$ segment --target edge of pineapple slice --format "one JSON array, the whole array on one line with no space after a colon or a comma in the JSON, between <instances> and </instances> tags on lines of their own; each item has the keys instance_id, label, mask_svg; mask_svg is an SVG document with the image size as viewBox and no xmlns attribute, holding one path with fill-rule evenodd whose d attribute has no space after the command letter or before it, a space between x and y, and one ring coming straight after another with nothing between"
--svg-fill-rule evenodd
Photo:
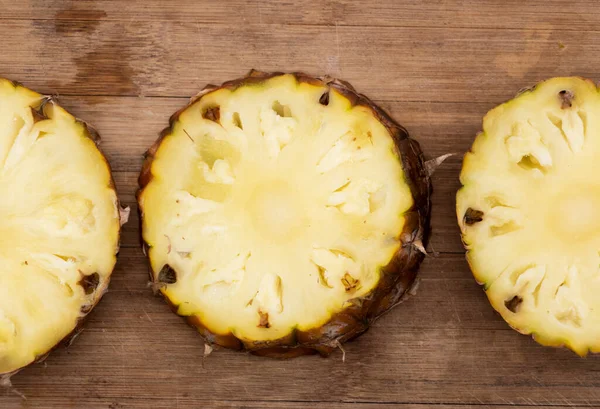
<instances>
[{"instance_id":1,"label":"edge of pineapple slice","mask_svg":"<svg viewBox=\"0 0 600 409\"><path fill-rule=\"evenodd\" d=\"M83 329L86 318L99 302L107 291L115 264L120 245L121 226L127 222L129 215L130 207L122 207L118 198L110 164L108 160L100 148L101 139L99 133L86 122L72 115L59 105L57 99L52 96L39 94L18 82L0 77L0 89L5 88L11 92L18 93L25 99L29 101L34 124L40 121L51 120L58 118L62 121L69 122L69 126L75 127L82 137L90 140L94 143L90 149L95 150L103 165L108 183L106 187L110 193L114 209L114 217L116 232L110 270L101 278L98 273L87 275L80 272L81 278L77 285L81 286L87 297L78 314L76 321L71 330L60 339L51 347L42 351L38 351L35 357L19 366L4 372L0 371L0 384L10 386L10 378L28 366L44 361L54 350L62 346L70 346ZM57 254L41 254L42 262L53 262L64 263L69 261L68 257ZM48 256L52 257L49 261L44 259ZM8 159L4 158L5 164Z\"/></svg>"},{"instance_id":2,"label":"edge of pineapple slice","mask_svg":"<svg viewBox=\"0 0 600 409\"><path fill-rule=\"evenodd\" d=\"M308 354L319 353L327 356L343 342L355 337L367 330L371 322L401 301L414 283L419 265L424 258L422 251L428 235L429 226L431 185L419 144L409 136L408 132L385 112L364 95L357 93L351 85L344 81L328 77L316 78L303 73L263 72L252 69L246 77L226 82L219 86L209 85L191 99L190 103L171 116L168 127L161 132L159 137L146 153L139 179L138 202L142 224L144 219L143 192L153 178L152 167L155 156L164 138L172 133L180 115L205 96L222 89L232 90L242 86L262 83L274 77L292 75L298 83L306 83L325 87L327 91L322 96L320 102L327 106L330 91L334 91L348 101L350 107L359 106L366 107L385 128L393 140L396 154L400 159L402 171L413 200L412 206L405 212L403 229L398 235L400 246L386 266L380 268L380 278L375 287L363 296L350 299L341 311L335 314L322 326L303 331L297 328L278 339L265 341L240 339L230 332L225 334L213 332L199 316L182 314L179 305L167 296L165 288L177 281L177 272L167 264L159 271L149 270L150 279L174 312L180 315L197 330L207 343L237 350L246 350L256 355L281 358L288 358ZM150 246L143 238L144 253L149 254ZM207 112L206 115L219 115L219 112Z\"/></svg>"}]
</instances>

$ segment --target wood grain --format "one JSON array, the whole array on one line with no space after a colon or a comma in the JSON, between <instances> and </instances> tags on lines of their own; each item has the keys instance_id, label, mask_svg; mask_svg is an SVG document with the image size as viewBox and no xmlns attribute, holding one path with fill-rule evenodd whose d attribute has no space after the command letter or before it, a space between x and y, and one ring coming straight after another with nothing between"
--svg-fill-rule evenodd
<instances>
[{"instance_id":1,"label":"wood grain","mask_svg":"<svg viewBox=\"0 0 600 409\"><path fill-rule=\"evenodd\" d=\"M487 1L469 0L455 1L431 0L420 2L401 2L393 0L365 0L358 2L351 0L324 0L317 3L313 0L305 0L270 2L248 2L241 0L215 2L208 0L171 0L166 6L162 0L145 0L142 6L134 2L125 2L117 0L105 0L101 2L90 0L69 0L47 1L25 0L18 3L7 0L1 0L2 12L0 19L73 20L95 21L99 20L132 21L179 21L218 24L250 24L261 23L321 25L390 26L408 27L505 28L517 28L530 27L539 24L550 24L564 30L594 29L594 25L599 17L594 0L572 1L551 0L544 2L542 8L539 2L525 2L518 0L505 0Z\"/></svg>"},{"instance_id":2,"label":"wood grain","mask_svg":"<svg viewBox=\"0 0 600 409\"><path fill-rule=\"evenodd\" d=\"M121 199L133 209L131 220L123 229L123 246L109 292L91 316L82 334L70 348L54 352L44 364L32 366L13 378L14 389L0 390L0 408L283 408L382 409L550 407L600 407L599 357L580 359L566 350L545 348L510 329L490 307L481 288L473 280L465 260L453 209L462 155L480 129L482 115L523 88L549 76L578 74L600 81L599 4L594 1L481 1L471 0L393 1L309 0L248 2L239 0L205 1L100 1L0 0L1 75L17 80L39 91L58 95L62 105L97 128L103 139L102 147L111 162ZM241 76L250 68L269 70L304 70L314 75L330 74L347 80L391 113L421 144L429 159L448 152L458 153L438 169L433 179L433 231L417 294L380 319L368 333L345 346L346 362L338 352L328 359L309 357L288 361L268 360L220 349L204 360L201 338L148 289L147 263L139 248L138 219L134 197L142 154L167 124L168 117L205 85Z\"/></svg>"},{"instance_id":3,"label":"wood grain","mask_svg":"<svg viewBox=\"0 0 600 409\"><path fill-rule=\"evenodd\" d=\"M209 82L219 82L238 77L251 68L266 70L301 70L316 74L326 73L347 79L359 90L379 100L437 102L497 102L511 97L516 91L549 75L574 74L593 77L600 60L596 31L558 30L548 24L519 29L359 26L257 24L237 24L234 29L228 24L208 24L185 21L156 21L4 20L0 27L0 34L5 48L11 50L10 57L0 61L0 72L45 92L76 95L189 96Z\"/></svg>"},{"instance_id":4,"label":"wood grain","mask_svg":"<svg viewBox=\"0 0 600 409\"><path fill-rule=\"evenodd\" d=\"M385 404L362 402L283 402L255 401L251 402L231 400L227 401L220 401L208 400L202 402L203 407L214 409L304 409L308 407L319 409L427 409L433 405L404 403ZM142 402L134 399L123 399L121 403L117 403L112 400L104 398L84 399L73 401L87 409L119 409L123 408L142 409L171 409L175 407L180 409L191 408L198 408L198 402L192 399L182 398L175 401L163 398L152 397ZM484 408L491 409L521 409L529 408L533 406L511 405L477 405L478 409ZM50 399L42 402L44 408L52 409L57 408L64 409L64 400L57 401ZM438 409L472 409L474 405L434 405ZM569 406L569 408L582 408L585 406ZM32 401L30 405L35 405L40 402ZM12 398L17 404L16 398Z\"/></svg>"}]
</instances>

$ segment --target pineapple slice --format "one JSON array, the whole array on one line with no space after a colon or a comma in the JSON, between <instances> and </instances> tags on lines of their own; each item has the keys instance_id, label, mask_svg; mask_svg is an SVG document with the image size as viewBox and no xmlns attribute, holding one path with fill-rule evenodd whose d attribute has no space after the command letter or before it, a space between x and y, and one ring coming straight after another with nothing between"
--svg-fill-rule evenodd
<instances>
[{"instance_id":1,"label":"pineapple slice","mask_svg":"<svg viewBox=\"0 0 600 409\"><path fill-rule=\"evenodd\" d=\"M457 194L457 215L470 266L477 281L483 284L492 305L512 327L525 334L532 334L542 345L564 345L581 355L600 351L600 302L597 295L600 291L600 182L596 181L595 172L600 152L600 127L597 119L600 114L600 94L593 82L578 78L555 78L541 83L489 112L483 121L483 131L476 139L470 152L465 155L460 179L463 186Z\"/></svg>"},{"instance_id":2,"label":"pineapple slice","mask_svg":"<svg viewBox=\"0 0 600 409\"><path fill-rule=\"evenodd\" d=\"M10 374L46 355L51 349L75 332L81 320L96 304L106 290L115 262L120 227L117 200L108 164L98 149L87 126L70 115L52 100L7 80L0 79L0 241L0 375Z\"/></svg>"},{"instance_id":3,"label":"pineapple slice","mask_svg":"<svg viewBox=\"0 0 600 409\"><path fill-rule=\"evenodd\" d=\"M370 321L397 302L414 281L429 214L429 183L418 144L380 109L339 81L313 79L301 74L267 74L254 71L248 77L206 90L171 119L171 126L149 151L140 179L139 205L143 218L143 236L151 264L152 280L176 311L199 329L208 342L270 356L289 356L317 351L326 354L342 342L365 331Z\"/></svg>"}]
</instances>

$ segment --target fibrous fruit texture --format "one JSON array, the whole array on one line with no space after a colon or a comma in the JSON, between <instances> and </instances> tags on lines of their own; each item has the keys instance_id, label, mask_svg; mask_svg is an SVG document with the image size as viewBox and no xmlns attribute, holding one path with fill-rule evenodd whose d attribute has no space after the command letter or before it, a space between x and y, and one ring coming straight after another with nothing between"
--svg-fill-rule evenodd
<instances>
[{"instance_id":1,"label":"fibrous fruit texture","mask_svg":"<svg viewBox=\"0 0 600 409\"><path fill-rule=\"evenodd\" d=\"M579 78L555 78L544 82L490 111L483 121L483 131L476 139L470 152L465 156L460 179L463 186L457 194L457 215L470 266L476 279L483 284L492 305L512 327L525 334L532 334L541 344L557 346L564 345L581 354L600 351L600 215L600 179L596 173L600 152L600 94L593 82Z\"/></svg>"},{"instance_id":2,"label":"fibrous fruit texture","mask_svg":"<svg viewBox=\"0 0 600 409\"><path fill-rule=\"evenodd\" d=\"M108 164L96 146L96 134L50 99L7 80L0 80L0 375L8 375L33 362L41 359L57 344L67 341L77 330L82 318L94 307L106 290L116 259L120 226L119 209Z\"/></svg>"},{"instance_id":3,"label":"fibrous fruit texture","mask_svg":"<svg viewBox=\"0 0 600 409\"><path fill-rule=\"evenodd\" d=\"M417 268L423 257L423 241L429 214L429 183L418 144L385 113L346 84L336 80L311 78L303 74L264 73L253 71L247 77L205 89L191 104L174 115L168 128L149 151L140 179L139 205L143 220L143 237L151 265L151 279L179 315L196 327L209 343L271 356L286 357L315 352L327 354L344 341L365 331L372 320L400 300L415 279Z\"/></svg>"}]
</instances>

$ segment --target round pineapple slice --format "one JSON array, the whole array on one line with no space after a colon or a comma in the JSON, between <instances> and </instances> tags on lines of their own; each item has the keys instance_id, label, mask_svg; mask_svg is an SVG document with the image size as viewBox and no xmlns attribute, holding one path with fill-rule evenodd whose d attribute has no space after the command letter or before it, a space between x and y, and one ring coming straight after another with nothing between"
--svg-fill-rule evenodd
<instances>
[{"instance_id":1,"label":"round pineapple slice","mask_svg":"<svg viewBox=\"0 0 600 409\"><path fill-rule=\"evenodd\" d=\"M460 179L463 186L457 194L457 215L470 266L477 281L483 284L491 304L514 329L532 336L543 345L566 346L581 355L600 350L600 251L600 179L595 175L600 153L600 94L593 82L578 78L553 78L540 84L490 111L483 120L483 132L477 136L470 152L465 155Z\"/></svg>"},{"instance_id":2,"label":"round pineapple slice","mask_svg":"<svg viewBox=\"0 0 600 409\"><path fill-rule=\"evenodd\" d=\"M325 355L345 341L365 331L373 319L397 303L413 283L423 252L423 241L428 221L430 188L418 144L385 113L341 81L311 78L303 74L261 73L253 70L248 77L205 89L191 104L171 117L171 125L149 151L140 179L139 205L143 219L143 237L151 265L151 279L177 312L197 328L208 343L270 356L289 357L317 351Z\"/></svg>"},{"instance_id":3,"label":"round pineapple slice","mask_svg":"<svg viewBox=\"0 0 600 409\"><path fill-rule=\"evenodd\" d=\"M117 199L108 163L95 145L97 135L55 103L53 99L41 95L5 79L0 79L0 203L0 375L9 376L25 366L43 358L58 344L69 341L77 332L82 319L96 304L106 290L116 259L119 238L120 220Z\"/></svg>"}]
</instances>

